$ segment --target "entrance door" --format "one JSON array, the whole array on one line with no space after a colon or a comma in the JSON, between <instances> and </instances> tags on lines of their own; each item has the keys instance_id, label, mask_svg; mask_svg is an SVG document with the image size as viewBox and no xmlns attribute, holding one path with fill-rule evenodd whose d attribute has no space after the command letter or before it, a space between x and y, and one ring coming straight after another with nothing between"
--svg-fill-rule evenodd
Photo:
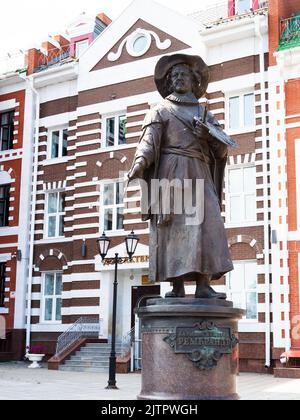
<instances>
[{"instance_id":1,"label":"entrance door","mask_svg":"<svg viewBox=\"0 0 300 420\"><path fill-rule=\"evenodd\" d=\"M141 286L133 287L132 290L132 308L131 323L131 327L134 328L135 326L135 315L134 311L137 304L142 297L149 296L153 296L155 295L160 296L160 286L152 285L154 286Z\"/></svg>"}]
</instances>

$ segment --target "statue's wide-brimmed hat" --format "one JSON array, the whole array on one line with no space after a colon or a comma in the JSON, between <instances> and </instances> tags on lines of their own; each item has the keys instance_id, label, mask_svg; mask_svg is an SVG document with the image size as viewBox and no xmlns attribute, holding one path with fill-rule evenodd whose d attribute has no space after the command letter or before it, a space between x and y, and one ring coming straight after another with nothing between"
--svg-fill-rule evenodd
<instances>
[{"instance_id":1,"label":"statue's wide-brimmed hat","mask_svg":"<svg viewBox=\"0 0 300 420\"><path fill-rule=\"evenodd\" d=\"M155 69L155 82L158 90L162 97L165 98L171 93L168 89L168 85L166 77L168 73L175 65L182 64L186 64L191 68L198 79L199 83L194 89L195 96L199 99L204 95L207 90L208 85L210 76L209 68L200 56L195 56L183 54L173 54L175 55L166 56L162 57L158 62Z\"/></svg>"}]
</instances>

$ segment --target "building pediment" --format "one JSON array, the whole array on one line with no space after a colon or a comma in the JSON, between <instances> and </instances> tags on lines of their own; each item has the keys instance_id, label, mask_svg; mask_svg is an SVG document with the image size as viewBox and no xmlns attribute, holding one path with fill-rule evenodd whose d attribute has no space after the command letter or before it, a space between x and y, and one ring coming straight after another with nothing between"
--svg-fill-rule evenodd
<instances>
[{"instance_id":1,"label":"building pediment","mask_svg":"<svg viewBox=\"0 0 300 420\"><path fill-rule=\"evenodd\" d=\"M170 53L191 48L191 46L170 35L156 27L150 24L142 19L138 19L137 21L99 62L95 66L91 71L100 70L109 67L128 63L143 59L161 55L163 53L169 54Z\"/></svg>"},{"instance_id":2,"label":"building pediment","mask_svg":"<svg viewBox=\"0 0 300 420\"><path fill-rule=\"evenodd\" d=\"M150 0L135 0L126 10L103 31L90 46L82 56L79 62L81 70L79 74L90 73L92 77L99 71L104 70L108 70L119 65L130 64L149 58L179 51L184 51L191 54L199 54L206 58L206 49L204 44L200 39L198 26L195 21L189 18ZM138 54L132 53L135 48Z\"/></svg>"}]
</instances>

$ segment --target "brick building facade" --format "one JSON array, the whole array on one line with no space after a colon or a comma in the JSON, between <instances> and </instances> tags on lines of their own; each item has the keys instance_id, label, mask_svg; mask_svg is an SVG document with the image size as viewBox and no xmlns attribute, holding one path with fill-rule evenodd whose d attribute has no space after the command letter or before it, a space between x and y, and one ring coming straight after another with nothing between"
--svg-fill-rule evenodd
<instances>
[{"instance_id":1,"label":"brick building facade","mask_svg":"<svg viewBox=\"0 0 300 420\"><path fill-rule=\"evenodd\" d=\"M27 264L28 250L27 243L29 232L29 203L32 149L32 140L33 118L32 109L33 105L32 96L23 77L18 73L10 73L1 77L0 84L0 271L1 275L0 286L0 315L6 326L6 340L0 340L0 360L20 360L24 353L25 341L25 291L27 275ZM28 116L28 121L24 120L25 110Z\"/></svg>"},{"instance_id":2,"label":"brick building facade","mask_svg":"<svg viewBox=\"0 0 300 420\"><path fill-rule=\"evenodd\" d=\"M246 308L247 315L240 325L240 366L242 371L268 372L275 364L284 350L290 350L291 319L299 314L298 250L296 205L298 198L296 183L298 145L297 141L298 105L294 91L298 91L296 64L284 61L284 53L277 52L281 34L278 29L281 16L295 12L296 2L288 1L284 11L280 9L282 2L273 0L269 2L254 1L225 3L225 15L216 8L186 17L147 0L135 2L112 24L103 14L91 21L82 16L70 29L70 39L55 37L43 46L47 51L30 50L28 56L28 78L36 91L38 137L35 158L31 224L34 228L34 239L29 260L27 342L46 345L48 355L54 355L57 338L82 316L101 319L101 337L110 338L113 267L103 265L96 249L96 240L104 229L112 241L110 254L126 255L124 241L126 235L133 229L140 239L135 259L120 266L118 306L118 341L135 325L133 310L139 296L168 291L169 284L149 285L148 276L148 223L142 222L140 214L140 193L138 185L132 183L123 197L124 175L129 171L141 131L146 112L160 101L153 79L154 66L162 55L178 52L201 55L211 68L211 78L206 97L201 100L239 144L239 149L230 149L225 179L223 210L235 271L218 282L217 289L226 292L235 304ZM286 64L291 75L289 82L285 84L281 69ZM286 116L289 121L287 154L285 139ZM288 202L284 181L284 175L288 180ZM100 35L94 29L108 25ZM278 142L278 150L272 145Z\"/></svg>"},{"instance_id":3,"label":"brick building facade","mask_svg":"<svg viewBox=\"0 0 300 420\"><path fill-rule=\"evenodd\" d=\"M300 288L299 255L299 181L300 177L299 168L299 140L300 136L299 101L300 75L299 67L300 59L300 21L299 16L300 9L299 2L290 0L285 2L273 1L270 5L270 68L269 66L271 133L274 143L271 153L272 223L273 296L274 306L274 347L283 349L288 352L291 359L296 356L300 346L299 323L300 306L299 293ZM278 369L277 376L286 375L284 369Z\"/></svg>"}]
</instances>

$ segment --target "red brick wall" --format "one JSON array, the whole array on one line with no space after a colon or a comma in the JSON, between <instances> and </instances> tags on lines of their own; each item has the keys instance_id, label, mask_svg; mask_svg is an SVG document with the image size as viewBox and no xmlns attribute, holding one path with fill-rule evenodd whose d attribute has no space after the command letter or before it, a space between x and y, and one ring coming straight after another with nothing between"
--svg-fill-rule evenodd
<instances>
[{"instance_id":1,"label":"red brick wall","mask_svg":"<svg viewBox=\"0 0 300 420\"><path fill-rule=\"evenodd\" d=\"M14 190L10 191L10 197L14 200L9 202L9 207L13 209L9 211L9 218L14 218L9 221L9 227L17 227L19 223L20 190L21 186L22 157L19 150L23 148L24 119L25 97L25 90L19 90L21 91L12 92L8 94L0 95L0 103L9 100L15 100L18 104L13 111L19 114L14 116L15 126L14 131L18 131L14 136L14 142L12 150L0 152L0 161L4 171L8 172L13 180L11 186ZM11 294L16 291L16 270L17 266L16 257L17 247L9 245L18 243L18 237L14 235L12 236L0 236L0 241L1 245L7 244L8 248L1 248L1 254L12 254L12 259L6 263L6 268L11 271L6 271L5 278L9 280L4 287L10 290L5 293L5 298L10 300L5 303L5 308L9 310L8 314L4 315L6 319L8 329L14 329L14 313L15 301ZM10 160L6 160L6 156L10 158Z\"/></svg>"},{"instance_id":2,"label":"red brick wall","mask_svg":"<svg viewBox=\"0 0 300 420\"><path fill-rule=\"evenodd\" d=\"M299 268L300 270L298 257L300 252L300 241L296 242L292 241L293 242L289 242L289 262L288 260L289 268L289 274L290 296L290 318L292 323L294 318L300 315L300 302L299 279ZM300 348L300 339L297 340L292 333L292 347Z\"/></svg>"},{"instance_id":3,"label":"red brick wall","mask_svg":"<svg viewBox=\"0 0 300 420\"><path fill-rule=\"evenodd\" d=\"M26 91L22 90L20 91L19 91L3 95L0 95L0 102L11 100L15 99L19 104L20 105L15 108L15 112L19 112L19 116L15 116L15 121L19 121L18 130L18 135L15 136L15 139L18 140L18 143L14 145L14 149L19 149L23 147L23 141L24 119L25 97L25 92Z\"/></svg>"},{"instance_id":4,"label":"red brick wall","mask_svg":"<svg viewBox=\"0 0 300 420\"><path fill-rule=\"evenodd\" d=\"M287 142L287 170L288 210L288 223L290 231L298 231L297 191L295 143L296 139L300 139L300 127L294 128L287 128L286 136ZM288 259L289 271L290 299L290 315L291 323L300 313L300 306L299 301L300 297L299 288L299 268L298 257L300 250L300 242L292 241L288 243L289 249L289 261ZM296 115L300 113L300 80L298 79L288 80L285 87L286 95L286 117ZM291 333L292 339L292 347L300 347L300 340L297 340ZM294 118L287 118L285 123L299 123L300 117Z\"/></svg>"},{"instance_id":5,"label":"red brick wall","mask_svg":"<svg viewBox=\"0 0 300 420\"><path fill-rule=\"evenodd\" d=\"M276 58L272 55L277 49L279 44L280 34L280 18L287 18L291 17L292 13L298 12L300 8L299 0L269 0L269 33L270 55L270 66L276 65Z\"/></svg>"},{"instance_id":6,"label":"red brick wall","mask_svg":"<svg viewBox=\"0 0 300 420\"><path fill-rule=\"evenodd\" d=\"M286 99L286 115L289 116L293 115L300 114L300 79L292 79L287 82L285 87ZM300 8L300 3L299 5L299 10Z\"/></svg>"},{"instance_id":7,"label":"red brick wall","mask_svg":"<svg viewBox=\"0 0 300 420\"><path fill-rule=\"evenodd\" d=\"M14 298L11 298L11 293L16 291L16 258L14 257L5 264L6 270L10 268L10 271L6 271L5 276L10 281L5 283L5 287L10 289L9 292L5 292L5 299L9 299L9 302L5 302L4 308L9 310L8 314L5 314L6 322L7 329L13 329L14 325L14 312L15 302ZM1 253L7 253L16 254L17 248L13 247L9 247L7 248L1 248ZM8 237L9 241L13 241L13 237Z\"/></svg>"}]
</instances>

